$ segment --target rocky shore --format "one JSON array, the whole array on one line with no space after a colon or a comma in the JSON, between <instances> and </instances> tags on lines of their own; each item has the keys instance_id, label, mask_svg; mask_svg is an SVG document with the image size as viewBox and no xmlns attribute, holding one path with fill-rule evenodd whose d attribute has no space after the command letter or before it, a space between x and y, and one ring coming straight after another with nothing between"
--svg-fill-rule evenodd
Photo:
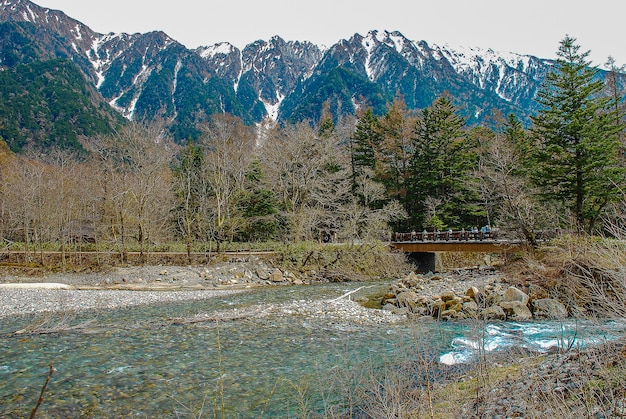
<instances>
[{"instance_id":1,"label":"rocky shore","mask_svg":"<svg viewBox=\"0 0 626 419\"><path fill-rule=\"evenodd\" d=\"M503 320L520 321L547 319L563 319L569 316L568 308L558 300L550 297L548 291L541 287L534 285L522 289L509 285L503 274L490 267L458 270L442 274L429 274L421 275L411 273L404 278L393 283L381 302L383 309L414 318L426 317L444 320L467 319L476 318L499 321Z\"/></svg>"},{"instance_id":2,"label":"rocky shore","mask_svg":"<svg viewBox=\"0 0 626 419\"><path fill-rule=\"evenodd\" d=\"M390 283L387 293L380 300L383 310L374 310L363 307L360 303L372 303L350 291L331 299L286 301L281 303L265 304L166 320L173 323L195 323L265 317L288 316L308 318L314 316L329 324L337 323L347 327L375 326L424 319L450 320L476 318L517 321L550 318L562 318L569 315L568 307L550 297L547 291L537 286L513 286L504 273L490 267L477 267L436 274L411 274ZM257 259L227 262L209 266L148 266L119 268L97 273L52 274L29 276L10 273L0 274L0 319L7 316L90 310L106 310L132 306L215 298L261 286L284 286L308 284L314 281L332 280L311 275L299 276L278 270ZM552 417L556 411L575 412L575 416L590 412L596 417L626 417L623 380L626 341L622 339L615 344L606 344L585 352L574 351L538 357L490 358L491 378L489 384L469 369L453 380L438 383L434 394L442 393L443 404L458 403L458 413L449 417ZM614 383L619 390L610 394L594 387L595 383ZM476 387L469 399L459 388ZM595 399L586 397L592 389Z\"/></svg>"},{"instance_id":3,"label":"rocky shore","mask_svg":"<svg viewBox=\"0 0 626 419\"><path fill-rule=\"evenodd\" d=\"M141 305L207 299L234 293L238 290L217 290L211 291L207 290L189 291L140 291L118 290L94 290L23 288L6 288L0 290L0 318L17 315L60 312L71 313L92 310L107 310Z\"/></svg>"},{"instance_id":4,"label":"rocky shore","mask_svg":"<svg viewBox=\"0 0 626 419\"><path fill-rule=\"evenodd\" d=\"M97 272L62 273L46 273L39 275L28 275L10 272L0 274L0 285L27 283L31 284L52 283L64 284L76 289L89 290L97 289L104 290L211 290L229 288L240 288L269 285L278 285L301 284L306 283L289 272L283 272L269 265L261 259L253 257L248 259L223 262L204 266L175 266L151 265L111 268L105 271ZM306 278L308 284L312 279Z\"/></svg>"},{"instance_id":5,"label":"rocky shore","mask_svg":"<svg viewBox=\"0 0 626 419\"><path fill-rule=\"evenodd\" d=\"M163 302L206 299L255 287L272 286L307 285L315 282L342 281L347 279L337 275L295 274L275 268L257 257L245 260L224 262L206 266L142 266L118 268L103 272L77 273L52 273L36 276L19 275L7 273L0 277L0 317L32 313L105 309ZM509 286L504 275L492 267L477 267L470 269L460 269L440 274L411 274L393 282L381 301L384 316L411 318L433 318L441 320L451 320L473 318L521 321L535 319L560 319L568 316L568 310L562 303L549 297L547 291L536 286L521 289ZM349 305L359 307L358 318L371 317L375 322L380 320L380 311L366 309L350 301ZM297 304L288 310L304 309L315 313L324 312L310 304ZM335 307L346 306L347 302L336 302ZM343 312L346 316L355 314L351 312ZM372 303L361 299L360 303Z\"/></svg>"},{"instance_id":6,"label":"rocky shore","mask_svg":"<svg viewBox=\"0 0 626 419\"><path fill-rule=\"evenodd\" d=\"M91 310L106 310L141 305L207 299L245 291L256 287L273 286L307 285L316 282L340 281L337 277L329 278L314 275L298 276L271 266L259 259L253 258L245 261L231 261L208 266L144 266L117 268L105 272L85 273L52 273L36 276L31 276L6 273L0 277L0 317L41 313L72 312ZM282 304L261 305L243 310L231 310L216 314L222 319L226 320L257 316L283 315L298 316L316 316L334 322L346 320L354 324L367 324L372 325L406 320L406 316L384 311L367 309L352 299L352 294L339 298L317 301L287 301ZM179 320L183 322L196 322L212 320L200 317Z\"/></svg>"}]
</instances>

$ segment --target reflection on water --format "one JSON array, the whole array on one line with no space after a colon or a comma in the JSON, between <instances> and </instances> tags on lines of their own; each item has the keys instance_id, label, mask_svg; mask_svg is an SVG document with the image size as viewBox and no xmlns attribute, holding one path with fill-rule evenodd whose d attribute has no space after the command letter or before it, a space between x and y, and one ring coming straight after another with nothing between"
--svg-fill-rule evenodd
<instances>
[{"instance_id":1,"label":"reflection on water","mask_svg":"<svg viewBox=\"0 0 626 419\"><path fill-rule=\"evenodd\" d=\"M0 417L26 417L35 404L51 363L56 370L38 414L42 417L116 417L123 416L158 417L192 417L202 412L204 417L213 417L214 408L221 416L222 398L226 417L295 417L302 408L313 409L323 401L324 381L341 380L345 370L411 356L411 347L420 346L447 363L471 360L479 346L491 350L520 346L541 351L552 345L577 344L605 339L624 330L624 324L610 323L603 326L571 323L502 323L498 324L450 323L399 324L371 327L339 322L327 324L317 318L297 316L253 318L217 324L213 322L182 325L172 324L167 318L189 316L226 309L309 299L337 297L361 284L331 284L315 287L297 287L255 291L208 300L129 309L103 313L86 313L72 320L76 323L95 320L82 332L34 336L10 337L5 334L33 322L32 318L3 319L0 329L2 350L0 354Z\"/></svg>"}]
</instances>

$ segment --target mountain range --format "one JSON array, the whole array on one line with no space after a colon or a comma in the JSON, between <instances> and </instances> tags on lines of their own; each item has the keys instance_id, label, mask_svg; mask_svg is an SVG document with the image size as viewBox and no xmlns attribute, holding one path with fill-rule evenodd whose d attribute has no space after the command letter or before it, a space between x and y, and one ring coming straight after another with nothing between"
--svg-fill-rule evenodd
<instances>
[{"instance_id":1,"label":"mountain range","mask_svg":"<svg viewBox=\"0 0 626 419\"><path fill-rule=\"evenodd\" d=\"M27 0L0 0L0 70L0 89L4 90L0 110L14 109L17 105L6 98L27 96L38 104L43 90L32 92L32 77L41 77L42 62L51 62L44 78L53 81L77 107L60 112L51 111L42 115L61 122L71 114L78 121L83 113L90 114L89 123L74 132L75 136L104 132L120 123L119 114L129 119L162 118L169 124L173 136L180 141L199 136L198 125L215 112L230 112L249 124L259 123L265 119L282 121L319 120L324 103L335 118L370 106L377 114L383 113L395 97L401 96L410 110L428 107L435 98L445 93L449 94L469 124L480 124L493 117L494 110L503 114L514 113L524 122L537 110L534 97L554 62L536 57L476 48L450 48L407 39L399 32L371 31L365 35L357 34L326 48L308 42L286 41L277 36L249 44L241 50L226 42L190 50L161 31L134 34L118 33L100 34L60 11L41 7ZM59 129L52 126L34 134L27 128L38 120L26 110L28 102L20 104L24 109L0 121L0 134L3 138L21 136L18 142L7 141L14 151L30 141L39 141ZM53 138L53 142L62 144L67 138ZM32 73L31 78L21 77L25 73ZM29 124L18 125L20 118Z\"/></svg>"}]
</instances>

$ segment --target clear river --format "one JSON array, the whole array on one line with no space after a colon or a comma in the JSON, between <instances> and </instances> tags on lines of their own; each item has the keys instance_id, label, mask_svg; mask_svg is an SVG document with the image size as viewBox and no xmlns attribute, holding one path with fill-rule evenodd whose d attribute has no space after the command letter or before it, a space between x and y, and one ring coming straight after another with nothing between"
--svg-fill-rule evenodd
<instances>
[{"instance_id":1,"label":"clear river","mask_svg":"<svg viewBox=\"0 0 626 419\"><path fill-rule=\"evenodd\" d=\"M419 356L427 357L436 365L460 367L474 357L479 349L493 351L523 348L534 351L546 351L553 347L592 344L624 334L626 325L618 322L593 323L580 321L528 323L440 322L410 322L365 326L345 321L325 322L313 316L280 315L216 322L212 321L186 324L172 322L171 318L192 317L199 313L209 314L224 310L293 301L336 298L364 284L350 283L300 287L263 289L198 301L134 307L122 310L91 312L51 320L73 325L89 324L74 331L36 335L16 335L11 333L40 320L40 315L0 319L0 417L27 417L35 406L51 365L54 370L37 417L218 417L237 418L302 417L304 412L320 412L351 384L344 383L365 365L372 371ZM379 292L387 285L378 283L378 288L360 290L355 296Z\"/></svg>"}]
</instances>

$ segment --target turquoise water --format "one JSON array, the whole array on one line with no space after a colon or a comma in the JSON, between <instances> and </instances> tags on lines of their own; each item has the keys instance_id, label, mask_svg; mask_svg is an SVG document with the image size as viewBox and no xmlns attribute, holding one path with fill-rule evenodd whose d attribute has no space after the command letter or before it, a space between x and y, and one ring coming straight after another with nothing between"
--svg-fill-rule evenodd
<instances>
[{"instance_id":1,"label":"turquoise water","mask_svg":"<svg viewBox=\"0 0 626 419\"><path fill-rule=\"evenodd\" d=\"M3 319L0 325L0 417L27 417L35 405L51 363L55 370L37 417L214 417L214 412L229 418L300 417L306 412L323 412L325 405L337 399L334 388L356 385L347 381L365 366L374 370L392 362L402 362L418 355L449 364L470 361L480 347L492 351L520 347L541 351L553 346L585 345L622 334L626 326L612 321L604 324L567 322L477 324L473 323L438 323L362 326L344 322L325 323L317 318L297 316L276 316L216 323L172 324L171 318L268 303L288 302L293 300L336 297L363 284L331 284L322 286L282 288L255 291L208 300L119 310L103 313L85 313L70 320L74 324L90 321L87 327L75 332L19 337L6 334L33 322L34 317ZM362 289L361 296L374 291Z\"/></svg>"}]
</instances>

